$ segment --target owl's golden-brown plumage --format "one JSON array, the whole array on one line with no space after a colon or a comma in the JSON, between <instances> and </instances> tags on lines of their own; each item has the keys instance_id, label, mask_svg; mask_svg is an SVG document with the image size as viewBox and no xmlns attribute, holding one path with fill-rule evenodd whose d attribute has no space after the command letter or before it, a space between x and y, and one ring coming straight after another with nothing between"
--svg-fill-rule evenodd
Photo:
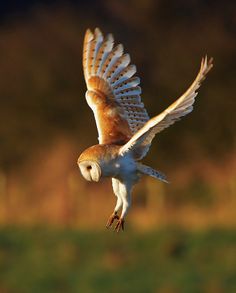
<instances>
[{"instance_id":1,"label":"owl's golden-brown plumage","mask_svg":"<svg viewBox=\"0 0 236 293\"><path fill-rule=\"evenodd\" d=\"M114 41L113 37L110 33L104 38L100 30L97 27L94 32L87 30L85 35L83 53L83 66L85 79L87 86L86 99L94 114L99 136L99 144L86 149L80 156L78 160L78 164L82 174L85 179L91 181L98 181L104 177L111 177L114 192L117 197L117 203L113 212L107 223L107 227L111 226L115 220L118 220L115 229L118 231L124 228L124 220L131 203L131 191L132 187L143 173L166 182L165 176L159 172L138 162L141 159L146 155L150 147L152 140L157 133L161 131L192 111L197 91L206 75L213 66L211 58L208 62L207 57L202 59L200 70L195 80L186 92L170 106L160 114L150 119L144 105L141 101L141 89L139 86L140 81L138 77L134 76L136 72L136 67L130 63L130 56L123 53L123 46L120 44L114 47ZM122 207L121 216L118 216L118 211Z\"/></svg>"}]
</instances>

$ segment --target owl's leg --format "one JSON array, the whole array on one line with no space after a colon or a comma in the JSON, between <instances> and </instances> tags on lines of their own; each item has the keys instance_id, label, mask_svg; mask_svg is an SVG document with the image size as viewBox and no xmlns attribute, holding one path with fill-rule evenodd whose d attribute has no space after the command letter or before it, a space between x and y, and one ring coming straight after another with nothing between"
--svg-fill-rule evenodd
<instances>
[{"instance_id":1,"label":"owl's leg","mask_svg":"<svg viewBox=\"0 0 236 293\"><path fill-rule=\"evenodd\" d=\"M119 232L120 230L124 230L124 219L128 211L128 210L131 205L131 189L128 184L122 183L120 181L119 186L119 193L122 200L123 205L122 210L122 211L121 215L115 227L115 231Z\"/></svg>"},{"instance_id":2,"label":"owl's leg","mask_svg":"<svg viewBox=\"0 0 236 293\"><path fill-rule=\"evenodd\" d=\"M109 218L106 225L107 228L111 227L115 219L119 220L118 212L122 205L122 199L119 194L119 181L117 179L113 178L112 177L112 182L113 190L117 198L117 200L115 208L113 212Z\"/></svg>"}]
</instances>

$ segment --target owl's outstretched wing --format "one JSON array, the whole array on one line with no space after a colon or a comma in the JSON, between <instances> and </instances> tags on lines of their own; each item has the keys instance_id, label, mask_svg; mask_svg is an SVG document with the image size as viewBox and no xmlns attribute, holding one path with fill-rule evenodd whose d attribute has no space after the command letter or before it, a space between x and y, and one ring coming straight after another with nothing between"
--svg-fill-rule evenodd
<instances>
[{"instance_id":1,"label":"owl's outstretched wing","mask_svg":"<svg viewBox=\"0 0 236 293\"><path fill-rule=\"evenodd\" d=\"M134 76L136 72L136 67L130 64L130 56L123 53L123 46L120 44L114 47L114 41L113 37L110 33L104 38L100 30L97 27L94 32L87 30L85 35L83 53L83 66L85 79L87 86L86 99L94 114L99 135L98 139L100 144L124 144L150 119L140 97L141 92L141 88L139 87L140 79Z\"/></svg>"},{"instance_id":2,"label":"owl's outstretched wing","mask_svg":"<svg viewBox=\"0 0 236 293\"><path fill-rule=\"evenodd\" d=\"M207 73L209 72L213 65L212 58L208 61L206 57L202 59L200 70L196 78L192 84L186 92L178 99L159 115L152 118L138 131L133 136L120 150L120 154L124 154L128 152L132 152L134 156L138 159L140 159L144 157L148 151L152 141L155 135L174 123L176 121L180 120L181 117L186 115L191 112L193 108L193 104L198 93L197 90L200 87L201 83L205 78Z\"/></svg>"}]
</instances>

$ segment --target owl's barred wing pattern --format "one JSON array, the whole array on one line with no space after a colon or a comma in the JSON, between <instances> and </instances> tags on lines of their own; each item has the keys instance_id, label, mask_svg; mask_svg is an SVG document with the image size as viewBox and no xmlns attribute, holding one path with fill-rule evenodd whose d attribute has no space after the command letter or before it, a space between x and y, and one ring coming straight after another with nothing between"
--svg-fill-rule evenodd
<instances>
[{"instance_id":1,"label":"owl's barred wing pattern","mask_svg":"<svg viewBox=\"0 0 236 293\"><path fill-rule=\"evenodd\" d=\"M140 97L141 92L141 88L139 87L140 79L134 76L136 72L136 67L130 64L130 56L123 53L123 46L120 44L114 47L114 41L113 37L110 33L104 38L100 30L97 27L94 32L87 30L85 35L83 53L83 61L84 75L88 90L86 94L86 98L89 105L93 110L98 130L100 144L124 144L150 119Z\"/></svg>"},{"instance_id":2,"label":"owl's barred wing pattern","mask_svg":"<svg viewBox=\"0 0 236 293\"><path fill-rule=\"evenodd\" d=\"M193 108L193 104L198 93L197 90L200 87L201 83L205 78L207 73L209 72L213 65L212 58L208 61L206 57L202 59L200 70L196 78L192 84L186 92L178 99L165 110L160 114L151 119L136 133L133 136L120 150L121 155L131 151L136 158L140 159L144 157L148 151L151 144L151 142L155 135L174 123L176 121L180 120L181 117L186 115L191 112Z\"/></svg>"}]
</instances>

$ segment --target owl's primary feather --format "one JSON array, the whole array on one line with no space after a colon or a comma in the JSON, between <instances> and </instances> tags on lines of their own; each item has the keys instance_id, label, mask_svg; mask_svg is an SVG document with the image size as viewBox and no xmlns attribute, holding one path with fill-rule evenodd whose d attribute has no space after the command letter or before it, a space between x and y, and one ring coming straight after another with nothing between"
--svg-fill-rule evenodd
<instances>
[{"instance_id":1,"label":"owl's primary feather","mask_svg":"<svg viewBox=\"0 0 236 293\"><path fill-rule=\"evenodd\" d=\"M160 114L156 116L151 119L138 131L134 135L120 150L121 154L132 151L137 159L141 159L145 156L149 149L152 141L155 135L171 125L176 121L180 120L181 117L186 115L190 113L193 109L193 105L195 101L195 98L198 94L197 90L200 86L202 81L205 79L206 75L213 66L212 61L212 57L208 62L207 57L202 59L200 70L196 78L192 84L184 94L166 109Z\"/></svg>"},{"instance_id":2,"label":"owl's primary feather","mask_svg":"<svg viewBox=\"0 0 236 293\"><path fill-rule=\"evenodd\" d=\"M87 30L84 41L83 64L85 78L88 89L86 96L87 101L94 113L99 135L99 144L107 143L112 144L125 144L132 136L138 130L150 119L140 97L141 92L141 88L139 87L140 79L134 76L136 69L134 65L130 65L130 55L123 53L123 45L120 44L114 47L114 39L110 33L105 39L100 31L97 27L94 32Z\"/></svg>"},{"instance_id":3,"label":"owl's primary feather","mask_svg":"<svg viewBox=\"0 0 236 293\"><path fill-rule=\"evenodd\" d=\"M124 219L131 204L131 192L133 185L137 182L141 175L147 175L158 179L162 181L167 182L165 175L158 171L139 162L147 153L155 135L192 111L197 91L206 75L212 67L212 58L208 62L207 57L203 58L199 72L195 80L186 92L163 112L150 120L140 96L141 94L141 88L139 87L140 79L135 75L136 71L135 65L130 64L130 56L124 53L123 45L119 44L115 46L113 36L109 33L105 38L97 27L93 33L88 29L85 35L83 54L83 64L85 80L87 85L86 99L94 114L97 126L99 137L99 144L86 149L80 156L78 160L79 167L84 178L89 181L98 181L104 177L112 177L112 182L113 190L117 198L117 202L113 212L107 223L107 227L111 226L115 220L119 220L114 228L118 231L124 228ZM118 211L122 206L122 211L120 216L118 216Z\"/></svg>"}]
</instances>

